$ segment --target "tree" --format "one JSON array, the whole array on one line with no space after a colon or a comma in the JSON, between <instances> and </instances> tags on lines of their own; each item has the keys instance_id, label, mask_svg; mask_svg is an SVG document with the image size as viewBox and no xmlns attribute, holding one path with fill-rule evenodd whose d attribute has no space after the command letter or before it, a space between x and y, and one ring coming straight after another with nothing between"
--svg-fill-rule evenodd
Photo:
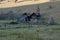
<instances>
[{"instance_id":1,"label":"tree","mask_svg":"<svg viewBox=\"0 0 60 40\"><path fill-rule=\"evenodd\" d=\"M48 24L51 25L55 25L56 23L53 17L50 17L48 21Z\"/></svg>"},{"instance_id":2,"label":"tree","mask_svg":"<svg viewBox=\"0 0 60 40\"><path fill-rule=\"evenodd\" d=\"M38 4L37 6L36 13L40 13L40 9Z\"/></svg>"},{"instance_id":3,"label":"tree","mask_svg":"<svg viewBox=\"0 0 60 40\"><path fill-rule=\"evenodd\" d=\"M37 18L38 17L40 17L41 16L40 11L39 5L38 4L36 11Z\"/></svg>"},{"instance_id":4,"label":"tree","mask_svg":"<svg viewBox=\"0 0 60 40\"><path fill-rule=\"evenodd\" d=\"M39 23L41 16L40 12L41 12L38 4L37 7L36 11L37 21L38 19L37 23Z\"/></svg>"}]
</instances>

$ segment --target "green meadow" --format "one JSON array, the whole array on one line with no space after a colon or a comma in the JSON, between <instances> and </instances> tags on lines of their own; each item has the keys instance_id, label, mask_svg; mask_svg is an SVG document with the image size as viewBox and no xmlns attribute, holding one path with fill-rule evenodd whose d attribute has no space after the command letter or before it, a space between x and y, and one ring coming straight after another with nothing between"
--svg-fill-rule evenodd
<instances>
[{"instance_id":1,"label":"green meadow","mask_svg":"<svg viewBox=\"0 0 60 40\"><path fill-rule=\"evenodd\" d=\"M30 25L26 24L22 24L10 25L6 24L5 26L5 24L1 24L0 27L0 40L60 40L60 25L40 25L28 24ZM2 23L5 22L3 23L8 22L10 21L8 21L4 20L6 21L1 21Z\"/></svg>"}]
</instances>

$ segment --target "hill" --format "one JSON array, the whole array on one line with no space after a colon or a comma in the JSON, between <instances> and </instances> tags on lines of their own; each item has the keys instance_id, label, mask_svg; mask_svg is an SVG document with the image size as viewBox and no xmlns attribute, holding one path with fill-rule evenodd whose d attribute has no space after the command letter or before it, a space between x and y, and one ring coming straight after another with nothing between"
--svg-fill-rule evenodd
<instances>
[{"instance_id":1,"label":"hill","mask_svg":"<svg viewBox=\"0 0 60 40\"><path fill-rule=\"evenodd\" d=\"M9 24L12 20L0 20L0 40L60 40L60 25L40 25L40 24L36 25L34 24L19 23L19 24L15 24L13 25L13 24L11 25L11 24ZM55 18L55 21L57 21L58 23L60 23L60 1L58 2L58 1L51 3L50 2L46 2L46 3L37 3L37 4L31 4L31 5L23 5L23 6L20 6L20 5L19 6L7 7L7 8L3 8L0 4L1 8L0 8L0 14L3 14L2 18L4 16L5 17L4 14L9 13L11 10L14 14L16 14L17 16L19 15L20 16L20 14L22 14L22 13L27 12L28 13L36 12L37 6L39 6L40 9L40 13L41 13L42 17L47 18L47 19L52 16ZM1 18L1 15L0 15ZM11 15L11 16L13 16ZM11 4L12 5L12 4ZM9 16L9 15L8 16ZM7 18L7 17L6 17ZM12 18L12 17L11 17ZM32 35L32 36L31 36Z\"/></svg>"},{"instance_id":2,"label":"hill","mask_svg":"<svg viewBox=\"0 0 60 40\"><path fill-rule=\"evenodd\" d=\"M36 0L38 1L34 0L36 1L32 0L25 0L18 2L13 1L15 0L8 0L10 1L7 0L5 1L0 2L0 8L6 8L19 6L30 5L35 4L39 4L47 2L49 2L49 0Z\"/></svg>"},{"instance_id":3,"label":"hill","mask_svg":"<svg viewBox=\"0 0 60 40\"><path fill-rule=\"evenodd\" d=\"M3 13L5 13L3 14L10 12L8 11L13 11L13 13L17 14L21 14L25 12L29 13L36 12L37 7L39 4L41 14L47 15L45 16L48 17L53 16L59 24L60 22L60 1L58 2L57 0L56 2L50 3L51 2L42 3L38 4L40 3L36 4L29 5L19 6L7 8L0 8L0 14ZM51 10L49 7L50 4L53 8Z\"/></svg>"}]
</instances>

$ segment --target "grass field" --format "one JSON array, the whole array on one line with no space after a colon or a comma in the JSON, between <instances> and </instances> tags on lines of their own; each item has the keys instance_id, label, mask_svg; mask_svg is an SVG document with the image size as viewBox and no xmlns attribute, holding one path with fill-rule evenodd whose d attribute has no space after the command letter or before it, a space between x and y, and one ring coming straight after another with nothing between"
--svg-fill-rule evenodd
<instances>
[{"instance_id":1,"label":"grass field","mask_svg":"<svg viewBox=\"0 0 60 40\"><path fill-rule=\"evenodd\" d=\"M60 40L60 25L34 25L28 24L30 25L24 24L20 24L12 25L4 24L7 23L12 22L8 20L0 20L0 40ZM42 16L43 17L49 19L50 16L52 15L55 19L56 22L60 24L60 2L56 2L53 4L52 2L52 6L54 6L51 10L50 8L49 10L48 5L50 5L50 3L47 3L39 4L41 10ZM5 8L0 8L0 12L3 11L1 12L6 13L11 10L15 12L14 13L18 14L17 13L19 14L23 12L24 11L25 12L29 12L27 13L31 12L35 12L36 11L35 8L36 10L36 5L27 5L29 6L24 6L12 8L8 8L4 9ZM20 11L20 9L21 9L21 10ZM44 15L45 15L45 16L44 17ZM46 19L46 21L47 21L47 20Z\"/></svg>"},{"instance_id":2,"label":"grass field","mask_svg":"<svg viewBox=\"0 0 60 40\"><path fill-rule=\"evenodd\" d=\"M49 26L45 25L28 25L24 24L26 25L21 24L13 25L6 25L6 27L3 23L1 27L0 25L0 40L60 40L60 25L47 25Z\"/></svg>"}]
</instances>

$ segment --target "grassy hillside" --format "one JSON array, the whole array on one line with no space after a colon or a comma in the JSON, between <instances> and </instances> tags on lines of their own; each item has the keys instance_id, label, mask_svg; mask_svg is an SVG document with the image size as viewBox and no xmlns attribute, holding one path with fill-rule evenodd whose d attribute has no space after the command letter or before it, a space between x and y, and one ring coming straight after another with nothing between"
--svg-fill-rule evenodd
<instances>
[{"instance_id":1,"label":"grassy hillside","mask_svg":"<svg viewBox=\"0 0 60 40\"><path fill-rule=\"evenodd\" d=\"M13 11L14 14L21 14L25 12L29 13L36 12L37 7L39 4L41 14L46 15L43 17L48 17L53 16L59 24L60 22L60 0L59 2L57 1L53 3L45 2L47 3L38 4L30 5L20 6L7 8L0 8L0 14L3 13L4 14L10 12L8 11ZM52 5L53 8L51 9L50 10L49 5Z\"/></svg>"},{"instance_id":2,"label":"grassy hillside","mask_svg":"<svg viewBox=\"0 0 60 40\"><path fill-rule=\"evenodd\" d=\"M39 24L37 25L33 24L35 25L31 24L33 25L29 24L24 24L24 23L12 25L8 24L5 23L9 23L13 20L0 20L0 40L60 40L60 25L39 25ZM49 3L47 2L48 3L39 4L30 5L20 6L8 8L0 8L0 14L4 14L8 13L9 11L13 11L13 13L19 15L17 14L21 14L25 12L29 13L36 12L37 6L38 5L40 6L40 10L41 14L44 18L48 18L47 19L51 17L49 16L53 16L56 22L60 23L60 2ZM52 5L53 8L49 8L49 5ZM5 15L3 15L3 16L4 16ZM15 21L16 21L16 20L15 19Z\"/></svg>"},{"instance_id":3,"label":"grassy hillside","mask_svg":"<svg viewBox=\"0 0 60 40\"><path fill-rule=\"evenodd\" d=\"M15 2L15 0L9 0L9 3L8 0L2 2L0 2L1 4L0 3L0 8L4 8L13 7L20 6L29 5L41 3L40 4L42 3L49 2L49 0L34 0L36 1L32 0L25 0L21 2Z\"/></svg>"}]
</instances>

